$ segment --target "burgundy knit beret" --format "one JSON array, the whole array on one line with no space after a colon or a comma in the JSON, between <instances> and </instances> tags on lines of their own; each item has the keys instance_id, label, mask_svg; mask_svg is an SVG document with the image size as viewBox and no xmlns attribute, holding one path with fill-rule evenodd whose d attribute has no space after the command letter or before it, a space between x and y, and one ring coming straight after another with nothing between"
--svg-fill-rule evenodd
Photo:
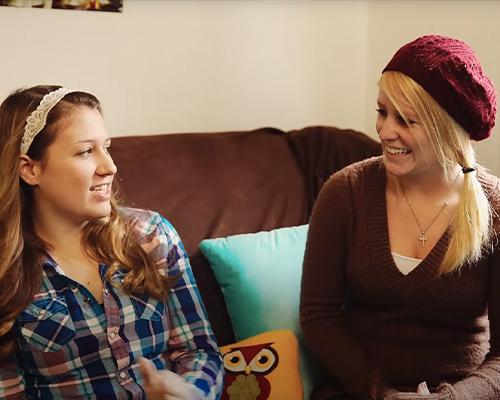
<instances>
[{"instance_id":1,"label":"burgundy knit beret","mask_svg":"<svg viewBox=\"0 0 500 400\"><path fill-rule=\"evenodd\" d=\"M471 48L462 41L452 38L436 35L427 35L418 38L400 48L393 57L383 71L399 71L410 77L424 88L468 133L472 140L480 141L490 136L495 123L496 109L496 95L495 90L490 80L484 73L477 57Z\"/></svg>"}]
</instances>

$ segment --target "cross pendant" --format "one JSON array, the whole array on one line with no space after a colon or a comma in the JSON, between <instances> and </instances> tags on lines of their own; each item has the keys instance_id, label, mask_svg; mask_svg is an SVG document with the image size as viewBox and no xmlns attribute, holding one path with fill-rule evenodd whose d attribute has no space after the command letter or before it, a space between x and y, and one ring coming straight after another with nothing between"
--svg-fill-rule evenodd
<instances>
[{"instance_id":1,"label":"cross pendant","mask_svg":"<svg viewBox=\"0 0 500 400\"><path fill-rule=\"evenodd\" d=\"M420 236L419 240L422 244L422 248L424 246L426 241L427 241L427 238L426 238L424 233L422 233L421 238Z\"/></svg>"}]
</instances>

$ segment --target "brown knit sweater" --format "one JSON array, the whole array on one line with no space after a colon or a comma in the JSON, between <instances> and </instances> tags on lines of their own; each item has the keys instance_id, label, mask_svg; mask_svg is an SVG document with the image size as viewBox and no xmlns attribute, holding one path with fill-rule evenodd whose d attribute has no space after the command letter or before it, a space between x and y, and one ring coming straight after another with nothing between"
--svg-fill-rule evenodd
<instances>
[{"instance_id":1,"label":"brown knit sweater","mask_svg":"<svg viewBox=\"0 0 500 400\"><path fill-rule=\"evenodd\" d=\"M388 232L385 191L386 177L382 159L375 157L352 165L333 175L325 184L316 202L311 219L303 271L301 301L301 322L306 342L312 351L347 394L364 398L376 397L368 394L373 388L384 393L380 398L409 399L500 400L500 245L495 242L495 250L486 254L476 265L463 267L459 272L439 276L437 272L449 241L449 231L443 235L427 257L405 277L397 268L391 254ZM500 215L500 188L498 178L479 170L478 177L495 209ZM418 383L426 381L433 395L403 394L415 391ZM496 216L495 226L500 226Z\"/></svg>"}]
</instances>

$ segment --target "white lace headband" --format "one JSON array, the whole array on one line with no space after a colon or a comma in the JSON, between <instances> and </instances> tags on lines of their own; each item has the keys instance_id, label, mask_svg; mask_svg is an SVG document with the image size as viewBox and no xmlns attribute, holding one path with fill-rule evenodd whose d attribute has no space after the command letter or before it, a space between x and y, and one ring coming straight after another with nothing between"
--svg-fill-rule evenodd
<instances>
[{"instance_id":1,"label":"white lace headband","mask_svg":"<svg viewBox=\"0 0 500 400\"><path fill-rule=\"evenodd\" d=\"M51 92L50 92L43 97L40 103L34 111L27 118L21 143L21 154L25 155L28 151L35 137L45 126L48 113L65 95L75 91L65 88L60 88Z\"/></svg>"}]
</instances>

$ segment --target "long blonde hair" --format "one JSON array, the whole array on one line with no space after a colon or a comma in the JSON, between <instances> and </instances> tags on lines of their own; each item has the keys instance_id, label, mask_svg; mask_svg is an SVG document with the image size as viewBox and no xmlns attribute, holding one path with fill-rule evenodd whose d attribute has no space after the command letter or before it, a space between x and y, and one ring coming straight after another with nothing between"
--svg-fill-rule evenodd
<instances>
[{"instance_id":1,"label":"long blonde hair","mask_svg":"<svg viewBox=\"0 0 500 400\"><path fill-rule=\"evenodd\" d=\"M59 86L36 86L31 88L15 91L0 105L0 359L12 354L15 349L14 326L16 318L32 300L40 286L42 278L42 268L41 263L47 253L47 244L42 241L33 228L32 215L32 188L20 179L19 169L20 145L27 118L40 102L44 95L59 88ZM175 279L164 276L160 273L155 263L142 248L134 231L131 220L124 217L114 195L111 202L111 213L109 217L90 222L85 226L82 245L87 254L95 260L108 264L107 280L121 266L129 271L123 283L124 290L128 293L145 293L158 299L165 299ZM49 113L45 127L35 138L28 152L28 156L35 160L43 160L47 149L54 140L61 125L79 107L89 107L103 113L99 102L93 95L83 92L74 92L66 95Z\"/></svg>"},{"instance_id":2,"label":"long blonde hair","mask_svg":"<svg viewBox=\"0 0 500 400\"><path fill-rule=\"evenodd\" d=\"M477 165L474 152L469 135L420 85L403 73L392 71L383 73L379 82L379 86L386 94L402 117L408 122L408 118L404 114L401 101L407 102L414 110L425 129L429 137L445 176L449 180L457 165L473 167ZM490 203L480 183L472 172L464 175L464 180L456 213L451 224L451 237L447 251L440 267L440 274L448 273L456 270L464 265L478 261L491 237L492 211Z\"/></svg>"}]
</instances>

